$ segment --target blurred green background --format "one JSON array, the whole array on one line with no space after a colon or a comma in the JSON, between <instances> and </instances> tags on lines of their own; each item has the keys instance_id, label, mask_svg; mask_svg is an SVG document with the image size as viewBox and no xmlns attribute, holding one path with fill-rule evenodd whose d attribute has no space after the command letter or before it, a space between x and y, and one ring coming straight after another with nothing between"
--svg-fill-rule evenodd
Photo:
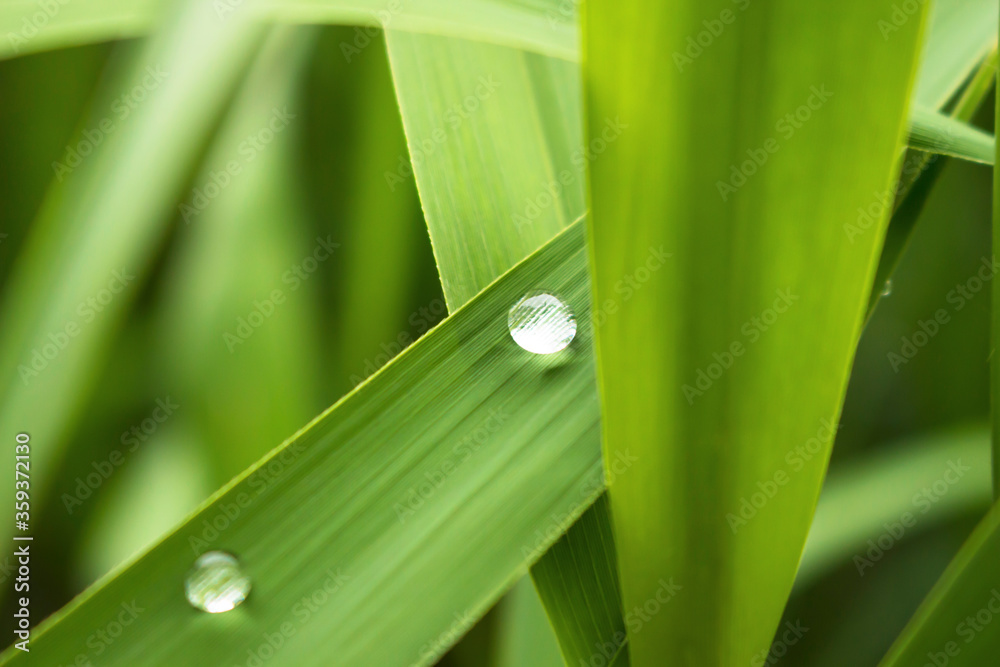
<instances>
[{"instance_id":1,"label":"blurred green background","mask_svg":"<svg viewBox=\"0 0 1000 667\"><path fill-rule=\"evenodd\" d=\"M134 301L71 426L72 437L43 506L33 508L36 539L34 610L39 618L56 610L91 583L172 527L209 494L313 418L444 315L443 301L413 179L386 179L409 159L381 37L347 58L340 45L358 38L355 28L300 29L303 51L298 78L259 103L263 110L287 108L295 118L249 161L240 149L246 129L234 114L224 114L176 203L189 205L230 159L244 166L198 214L185 221L180 208ZM854 470L879 453L907 450L916 435L961 433L985 424L988 415L989 287L955 313L947 293L976 273L981 258L990 254L991 173L987 167L951 161L938 182L894 281L862 337L834 451L831 473ZM986 508L987 497L942 522L923 520L861 577L851 556L797 586L785 619L810 628L778 661L787 665L861 665L877 663ZM54 51L0 62L0 277L5 284L54 174L53 165L90 125L80 120L108 113L91 107L99 88L129 43ZM450 665L556 664L555 648L532 590L522 583L441 662ZM941 307L953 316L918 354L895 373L886 356ZM286 297L245 342L226 338L277 288ZM86 499L65 500L116 449L125 459ZM506 640L517 623L533 629L531 650ZM159 402L177 405L162 423L152 420ZM992 132L991 113L982 113L977 124ZM856 517L846 512L834 519L849 525ZM9 578L9 563L0 561L0 578ZM317 248L336 245L326 260Z\"/></svg>"}]
</instances>

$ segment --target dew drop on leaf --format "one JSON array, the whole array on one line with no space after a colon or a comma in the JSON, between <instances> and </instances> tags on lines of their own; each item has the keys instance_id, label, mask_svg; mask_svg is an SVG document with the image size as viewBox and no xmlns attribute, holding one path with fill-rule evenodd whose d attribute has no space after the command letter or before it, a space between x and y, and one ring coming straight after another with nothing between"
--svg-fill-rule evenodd
<instances>
[{"instance_id":1,"label":"dew drop on leaf","mask_svg":"<svg viewBox=\"0 0 1000 667\"><path fill-rule=\"evenodd\" d=\"M186 596L191 605L198 609L211 613L220 613L232 610L246 599L251 587L250 579L243 572L237 559L230 554L219 551L212 551L204 554L197 559L185 582Z\"/></svg>"},{"instance_id":2,"label":"dew drop on leaf","mask_svg":"<svg viewBox=\"0 0 1000 667\"><path fill-rule=\"evenodd\" d=\"M891 295L893 290L893 285L891 279L887 279L880 294L881 297L887 297Z\"/></svg>"},{"instance_id":3,"label":"dew drop on leaf","mask_svg":"<svg viewBox=\"0 0 1000 667\"><path fill-rule=\"evenodd\" d=\"M558 297L548 292L532 292L519 299L509 311L508 323L511 336L518 345L527 351L538 354L552 354L565 349L574 339L577 329L576 320L570 307Z\"/></svg>"}]
</instances>

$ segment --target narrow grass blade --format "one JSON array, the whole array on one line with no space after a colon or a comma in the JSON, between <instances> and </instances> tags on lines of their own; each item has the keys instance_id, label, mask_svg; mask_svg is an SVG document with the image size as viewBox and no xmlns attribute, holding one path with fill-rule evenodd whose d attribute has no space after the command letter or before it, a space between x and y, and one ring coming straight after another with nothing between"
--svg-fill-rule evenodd
<instances>
[{"instance_id":1,"label":"narrow grass blade","mask_svg":"<svg viewBox=\"0 0 1000 667\"><path fill-rule=\"evenodd\" d=\"M769 644L791 587L820 488L886 222L883 216L863 239L848 240L841 225L875 192L887 188L906 132L906 106L922 21L919 11L886 41L877 31L877 22L890 16L893 3L857 0L828 9L782 1L765 6L730 2L623 5L597 1L586 4L584 43L589 132L595 139L615 121L628 127L591 166L591 241L598 329L605 462L630 449L637 463L609 484L625 610L649 604L648 622L628 630L632 665L660 665L667 655L679 665L744 665ZM688 48L708 21L717 21L724 33L700 51Z\"/></svg>"},{"instance_id":2,"label":"narrow grass blade","mask_svg":"<svg viewBox=\"0 0 1000 667\"><path fill-rule=\"evenodd\" d=\"M913 665L947 665L951 667L978 667L994 663L1000 635L1000 625L994 619L1000 611L1000 504L996 504L976 528L880 663L880 667L909 667Z\"/></svg>"},{"instance_id":3,"label":"narrow grass blade","mask_svg":"<svg viewBox=\"0 0 1000 667\"><path fill-rule=\"evenodd\" d=\"M626 625L626 617L622 612L614 540L607 497L603 494L593 506L549 551L532 570L532 575L555 628L567 666L598 664L625 666L629 664ZM628 618L634 626L642 622L638 614L633 613Z\"/></svg>"},{"instance_id":4,"label":"narrow grass blade","mask_svg":"<svg viewBox=\"0 0 1000 667\"><path fill-rule=\"evenodd\" d=\"M910 147L932 153L941 154L990 165L994 163L995 143L994 137L957 119L925 107L917 106L912 110L910 133L908 142Z\"/></svg>"},{"instance_id":5,"label":"narrow grass blade","mask_svg":"<svg viewBox=\"0 0 1000 667\"><path fill-rule=\"evenodd\" d=\"M387 35L390 58L414 170L448 307L453 309L469 300L477 291L584 213L582 157L579 70L571 63L511 49L450 38L426 36L390 31ZM389 189L411 176L404 167L385 175Z\"/></svg>"}]
</instances>

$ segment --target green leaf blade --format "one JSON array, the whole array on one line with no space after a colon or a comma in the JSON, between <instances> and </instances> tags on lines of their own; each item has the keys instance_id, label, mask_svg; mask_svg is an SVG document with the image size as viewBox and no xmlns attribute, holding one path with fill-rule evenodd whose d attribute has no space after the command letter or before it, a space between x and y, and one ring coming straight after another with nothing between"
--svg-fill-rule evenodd
<instances>
[{"instance_id":1,"label":"green leaf blade","mask_svg":"<svg viewBox=\"0 0 1000 667\"><path fill-rule=\"evenodd\" d=\"M588 3L584 44L590 134L595 137L617 117L628 127L591 165L591 234L596 308L608 315L597 333L606 463L628 447L639 462L610 484L625 610L656 600L661 581L673 577L682 590L628 638L633 666L660 665L666 655L680 665L745 665L769 644L790 590L820 487L886 221L851 243L842 228L875 193L886 189L904 135L908 84L912 78L921 17L915 15L887 42L874 26L893 10L890 2L853 2L828 11L789 2L737 7L731 2L628 6ZM724 31L702 52L684 59L689 37L705 30L704 20L718 20ZM640 45L659 44L655 57Z\"/></svg>"}]
</instances>

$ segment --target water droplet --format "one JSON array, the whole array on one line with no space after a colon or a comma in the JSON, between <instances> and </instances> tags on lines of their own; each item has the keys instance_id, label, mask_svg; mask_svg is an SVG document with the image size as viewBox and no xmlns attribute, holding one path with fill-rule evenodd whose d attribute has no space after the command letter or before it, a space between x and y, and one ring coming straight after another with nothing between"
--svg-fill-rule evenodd
<instances>
[{"instance_id":1,"label":"water droplet","mask_svg":"<svg viewBox=\"0 0 1000 667\"><path fill-rule=\"evenodd\" d=\"M192 606L210 613L219 613L232 610L246 599L251 587L250 579L242 571L238 560L230 554L219 551L212 551L204 554L197 559L185 582L186 597Z\"/></svg>"},{"instance_id":2,"label":"water droplet","mask_svg":"<svg viewBox=\"0 0 1000 667\"><path fill-rule=\"evenodd\" d=\"M576 320L568 304L549 292L533 292L526 295L516 302L509 312L508 323L511 336L518 345L527 351L539 354L551 354L565 349L574 339L577 329Z\"/></svg>"},{"instance_id":3,"label":"water droplet","mask_svg":"<svg viewBox=\"0 0 1000 667\"><path fill-rule=\"evenodd\" d=\"M891 279L887 279L880 294L881 297L887 297L891 295L893 290L893 284Z\"/></svg>"}]
</instances>

